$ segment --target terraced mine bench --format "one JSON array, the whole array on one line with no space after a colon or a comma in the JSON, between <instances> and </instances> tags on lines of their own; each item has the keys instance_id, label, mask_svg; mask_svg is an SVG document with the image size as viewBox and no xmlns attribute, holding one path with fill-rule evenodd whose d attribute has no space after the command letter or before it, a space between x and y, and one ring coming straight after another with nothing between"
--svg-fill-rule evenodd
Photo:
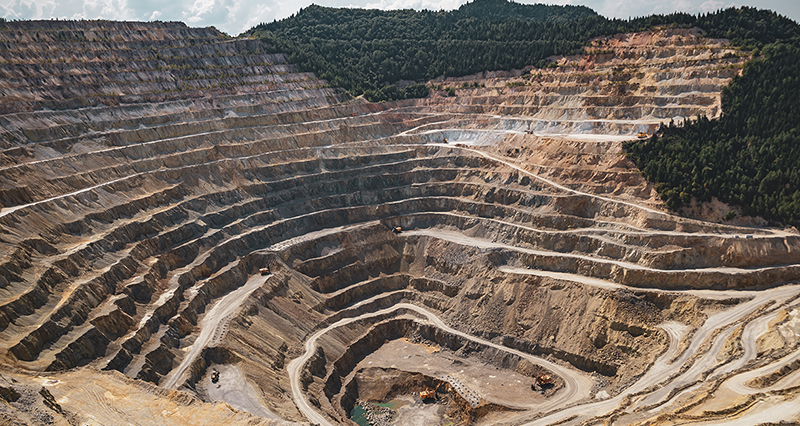
<instances>
[{"instance_id":1,"label":"terraced mine bench","mask_svg":"<svg viewBox=\"0 0 800 426\"><path fill-rule=\"evenodd\" d=\"M719 114L719 92L746 59L724 41L702 38L697 30L667 29L615 37L607 57L587 55L555 59L563 66L516 78L500 73L468 77L480 82L445 96L378 104L352 98L292 65L264 41L228 38L212 28L196 29L178 23L58 22L0 22L0 93L0 147L0 347L4 364L0 386L24 390L27 404L8 405L12 417L33 423L39 409L82 421L97 413L107 424L124 422L125 396L141 411L165 403L181 418L233 423L299 421L327 424L347 423L356 400L383 400L441 380L418 364L406 367L380 386L367 386L359 372L368 356L403 338L439 350L429 358L445 367L469 365L532 378L547 370L564 384L551 394L501 395L455 371L444 378L475 411L457 411L475 423L574 424L612 417L632 423L655 417L686 419L685 404L719 414L739 395L789 409L797 375L774 373L795 366L800 237L785 230L724 225L679 217L664 211L653 190L621 152L621 142L672 118ZM241 379L238 394L225 379L212 383L214 367ZM222 400L269 421L203 403ZM43 385L62 412L44 406ZM143 416L158 424L165 409ZM376 367L397 371L391 359ZM714 388L733 392L712 396Z\"/></svg>"}]
</instances>

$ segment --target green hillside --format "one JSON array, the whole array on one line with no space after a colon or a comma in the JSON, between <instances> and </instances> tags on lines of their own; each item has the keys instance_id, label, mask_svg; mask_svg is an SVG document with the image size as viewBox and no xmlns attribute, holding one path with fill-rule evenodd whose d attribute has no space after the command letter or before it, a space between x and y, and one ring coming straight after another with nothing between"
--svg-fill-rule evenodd
<instances>
[{"instance_id":1,"label":"green hillside","mask_svg":"<svg viewBox=\"0 0 800 426\"><path fill-rule=\"evenodd\" d=\"M741 77L735 79L723 92L723 116L718 120L703 118L682 127L673 126L665 129L662 136L656 136L647 141L631 143L627 147L633 159L642 170L649 181L656 182L656 188L670 208L677 209L695 197L702 201L709 201L713 195L725 202L740 206L746 215L759 215L778 222L800 223L800 39L766 45L762 50L763 57L747 64Z\"/></svg>"},{"instance_id":2,"label":"green hillside","mask_svg":"<svg viewBox=\"0 0 800 426\"><path fill-rule=\"evenodd\" d=\"M710 36L730 38L733 44L753 49L756 58L746 65L742 76L736 78L722 92L723 116L718 120L710 120L704 117L682 126L669 126L663 133L648 140L631 142L626 147L632 158L648 180L655 183L657 191L670 208L677 210L695 198L704 202L716 197L724 202L740 206L744 214L762 216L775 222L799 224L800 218L800 27L797 23L771 12L749 8L733 8L700 17L696 24L707 30Z\"/></svg>"},{"instance_id":3,"label":"green hillside","mask_svg":"<svg viewBox=\"0 0 800 426\"><path fill-rule=\"evenodd\" d=\"M723 92L723 117L719 121L704 120L666 129L662 136L627 144L627 150L670 207L676 210L693 197L708 201L713 195L727 202L740 205L747 214L758 214L777 221L800 221L800 176L797 124L800 120L799 68L800 25L771 11L745 7L727 9L695 16L681 13L624 20L609 20L584 7L525 5L506 0L477 0L451 12L402 10L388 11L309 6L290 18L257 26L246 33L269 41L277 50L289 53L289 60L357 96L363 94L371 102L428 96L428 89L421 82L440 76L461 76L489 70L506 70L530 65L547 66L547 56L574 53L593 37L649 29L655 26L700 27L711 37L727 38L744 50L753 50L758 59L745 66L744 75ZM419 82L402 88L394 84L400 81Z\"/></svg>"},{"instance_id":4,"label":"green hillside","mask_svg":"<svg viewBox=\"0 0 800 426\"><path fill-rule=\"evenodd\" d=\"M528 5L506 0L476 0L462 6L452 14L459 18L472 18L484 20L525 20L537 22L566 22L589 17L598 17L597 12L585 6L553 6L541 4Z\"/></svg>"},{"instance_id":5,"label":"green hillside","mask_svg":"<svg viewBox=\"0 0 800 426\"><path fill-rule=\"evenodd\" d=\"M328 80L332 85L345 88L356 96L366 92L370 100L381 100L425 96L428 91L423 87L413 87L408 91L399 91L392 85L401 80L421 81L440 76L460 76L488 70L504 70L539 63L550 55L571 53L580 48L590 37L622 30L628 27L620 21L609 21L585 7L563 6L524 5L504 0L479 0L449 12L401 10L389 11L322 7L313 5L284 20L257 26L245 34L261 37L273 44L277 49L291 54L290 60Z\"/></svg>"}]
</instances>

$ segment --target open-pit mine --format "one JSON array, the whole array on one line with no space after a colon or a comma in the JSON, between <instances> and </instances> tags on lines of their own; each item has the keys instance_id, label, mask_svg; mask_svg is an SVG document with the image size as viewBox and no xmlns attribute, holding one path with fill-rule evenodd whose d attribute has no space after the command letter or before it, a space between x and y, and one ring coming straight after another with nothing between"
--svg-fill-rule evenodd
<instances>
[{"instance_id":1,"label":"open-pit mine","mask_svg":"<svg viewBox=\"0 0 800 426\"><path fill-rule=\"evenodd\" d=\"M239 424L398 425L759 424L800 419L800 235L794 230L758 226L757 220L724 221L671 214L623 151L622 142L690 117L720 115L720 92L750 58L724 40L705 38L699 29L662 29L595 39L579 56L552 58L559 66L434 80L430 87L455 87L455 97L435 88L427 98L378 104L355 98L298 69L260 40L228 37L212 28L190 28L183 24L94 21L33 21L0 23L0 358L0 424Z\"/></svg>"}]
</instances>

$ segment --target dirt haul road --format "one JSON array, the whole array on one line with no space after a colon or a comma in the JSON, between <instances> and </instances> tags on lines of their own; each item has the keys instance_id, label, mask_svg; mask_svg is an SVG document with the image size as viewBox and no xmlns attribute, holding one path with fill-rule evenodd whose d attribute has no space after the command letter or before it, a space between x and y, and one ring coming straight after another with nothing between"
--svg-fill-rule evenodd
<instances>
[{"instance_id":1,"label":"dirt haul road","mask_svg":"<svg viewBox=\"0 0 800 426\"><path fill-rule=\"evenodd\" d=\"M669 347L640 380L614 398L595 403L585 404L553 413L544 419L528 423L530 425L542 425L565 420L577 415L568 424L607 414L619 407L624 397L636 394L640 396L625 410L629 412L646 406L653 413L673 401L679 394L673 395L679 390L700 385L703 377L717 368L719 363L717 356L723 348L725 342L740 322L761 309L760 314L746 323L742 338L743 352L741 358L715 372L714 377L732 371L756 356L756 339L766 331L765 325L776 316L778 307L800 294L800 285L789 285L761 291L713 290L684 290L672 291L656 289L636 289L608 281L574 274L517 268L500 267L501 271L520 274L531 274L572 281L604 288L622 288L640 291L684 293L715 299L752 297L752 299L710 316L694 334L688 347L677 357L678 342L684 332L678 324L670 323L662 325L670 340ZM420 229L404 232L405 236L422 235L480 248L534 251L474 237L467 236L458 232L433 229ZM753 372L738 375L728 381L725 386L740 394L748 394L756 392L743 385L745 381L760 374L775 370L800 358L800 350L776 362ZM714 268L728 272L739 272L738 268ZM643 268L638 265L629 264L634 267ZM588 255L579 257L589 259Z\"/></svg>"},{"instance_id":2,"label":"dirt haul road","mask_svg":"<svg viewBox=\"0 0 800 426\"><path fill-rule=\"evenodd\" d=\"M334 426L332 422L326 417L310 406L301 388L300 379L301 371L316 350L316 342L324 334L339 327L367 318L385 315L402 310L412 311L425 317L421 322L430 324L448 333L513 354L549 369L564 379L564 389L554 398L536 409L544 412L588 398L594 382L589 376L582 372L565 367L534 356L481 339L456 330L448 326L434 314L421 307L406 303L398 303L393 307L355 317L343 319L331 325L312 334L305 343L305 350L304 354L290 362L287 368L290 380L293 397L296 405L309 421L322 425Z\"/></svg>"},{"instance_id":3,"label":"dirt haul road","mask_svg":"<svg viewBox=\"0 0 800 426\"><path fill-rule=\"evenodd\" d=\"M204 348L214 341L219 339L227 322L250 294L266 282L273 274L266 276L254 275L241 287L229 293L217 302L208 312L199 324L201 330L196 341L192 345L180 364L167 376L163 387L167 389L174 389L181 384L188 369Z\"/></svg>"},{"instance_id":4,"label":"dirt haul road","mask_svg":"<svg viewBox=\"0 0 800 426\"><path fill-rule=\"evenodd\" d=\"M511 168L523 174L531 177L547 185L570 194L589 197L607 202L635 208L651 214L668 218L676 222L693 223L709 226L713 226L717 224L699 220L686 218L668 213L664 211L657 210L638 204L630 202L573 189L529 171L511 162L480 150L463 147L456 147L459 149L470 152L474 154ZM795 234L781 230L774 229L766 230L759 228L758 230L762 232L766 231L771 234L785 236ZM435 143L427 145L454 148L454 146L446 144Z\"/></svg>"},{"instance_id":5,"label":"dirt haul road","mask_svg":"<svg viewBox=\"0 0 800 426\"><path fill-rule=\"evenodd\" d=\"M515 251L540 256L555 256L563 258L582 260L611 265L632 270L655 271L664 274L680 274L686 272L718 272L730 274L760 272L780 269L786 266L754 268L717 267L707 268L661 269L647 267L629 262L606 259L599 257L552 251L528 249L475 237L471 237L458 232L433 229L421 229L406 232L406 235L425 235L463 245L467 245L484 249L501 249Z\"/></svg>"},{"instance_id":6,"label":"dirt haul road","mask_svg":"<svg viewBox=\"0 0 800 426\"><path fill-rule=\"evenodd\" d=\"M654 408L670 402L672 398L666 400L676 389L702 380L704 373L714 369L718 364L716 358L726 337L738 323L764 306L777 306L800 295L800 285L789 285L754 293L753 299L711 316L705 322L693 335L690 344L677 359L672 360L676 354L672 345L637 382L613 398L598 402L582 404L562 410L557 410L542 418L525 423L526 426L540 426L554 424L578 424L592 418L606 416L623 406L628 411L643 407ZM671 340L683 334L667 327L666 329ZM741 292L731 291L722 291L732 297L742 297ZM628 407L625 399L636 396ZM675 377L674 375L687 368L686 372ZM788 362L790 358L782 360L781 364ZM710 339L712 344L707 348Z\"/></svg>"}]
</instances>

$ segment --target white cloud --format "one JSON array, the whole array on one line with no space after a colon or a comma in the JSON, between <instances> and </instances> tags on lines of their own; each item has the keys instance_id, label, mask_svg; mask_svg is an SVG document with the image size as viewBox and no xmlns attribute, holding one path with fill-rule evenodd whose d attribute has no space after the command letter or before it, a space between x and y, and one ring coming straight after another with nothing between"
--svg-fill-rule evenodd
<instances>
[{"instance_id":1,"label":"white cloud","mask_svg":"<svg viewBox=\"0 0 800 426\"><path fill-rule=\"evenodd\" d=\"M127 0L84 0L81 11L75 13L70 17L73 19L86 19L99 18L113 20L132 20L136 18L133 13L128 7Z\"/></svg>"},{"instance_id":2,"label":"white cloud","mask_svg":"<svg viewBox=\"0 0 800 426\"><path fill-rule=\"evenodd\" d=\"M200 15L205 14L211 12L216 4L216 0L196 0L190 9L190 13L191 12L196 15Z\"/></svg>"},{"instance_id":3,"label":"white cloud","mask_svg":"<svg viewBox=\"0 0 800 426\"><path fill-rule=\"evenodd\" d=\"M162 13L158 10L154 10L148 19L150 21L156 20L160 17Z\"/></svg>"},{"instance_id":4,"label":"white cloud","mask_svg":"<svg viewBox=\"0 0 800 426\"><path fill-rule=\"evenodd\" d=\"M381 0L378 2L367 3L362 7L370 9L395 10L402 9L414 9L419 10L423 9L434 10L450 10L455 9L466 3L466 0Z\"/></svg>"},{"instance_id":5,"label":"white cloud","mask_svg":"<svg viewBox=\"0 0 800 426\"><path fill-rule=\"evenodd\" d=\"M591 0L579 2L567 0L562 0L559 4L582 4L592 8L600 14L610 18L619 18L624 19L645 16L653 14L667 14L675 12L684 12L692 14L714 11L721 8L725 8L734 5L734 2L719 0L707 0L699 6L696 0L675 0L671 1L655 0Z\"/></svg>"},{"instance_id":6,"label":"white cloud","mask_svg":"<svg viewBox=\"0 0 800 426\"><path fill-rule=\"evenodd\" d=\"M188 11L183 13L185 19L190 22L198 22L203 19L201 15L207 14L212 11L215 4L215 0L195 0L192 4L188 9Z\"/></svg>"},{"instance_id":7,"label":"white cloud","mask_svg":"<svg viewBox=\"0 0 800 426\"><path fill-rule=\"evenodd\" d=\"M724 9L732 6L732 3L727 3L723 1L717 0L708 0L701 4L699 8L701 12L711 12L715 11L719 9Z\"/></svg>"},{"instance_id":8,"label":"white cloud","mask_svg":"<svg viewBox=\"0 0 800 426\"><path fill-rule=\"evenodd\" d=\"M51 17L56 17L52 13L56 6L55 1L51 0L44 1L40 0L13 0L2 6L4 10L3 17L10 19L47 19Z\"/></svg>"},{"instance_id":9,"label":"white cloud","mask_svg":"<svg viewBox=\"0 0 800 426\"><path fill-rule=\"evenodd\" d=\"M254 6L245 1L238 0L228 7L228 20L231 22L236 22L239 27L230 34L238 34L251 28L261 23L271 22L275 17L275 9L270 5L264 3Z\"/></svg>"}]
</instances>

